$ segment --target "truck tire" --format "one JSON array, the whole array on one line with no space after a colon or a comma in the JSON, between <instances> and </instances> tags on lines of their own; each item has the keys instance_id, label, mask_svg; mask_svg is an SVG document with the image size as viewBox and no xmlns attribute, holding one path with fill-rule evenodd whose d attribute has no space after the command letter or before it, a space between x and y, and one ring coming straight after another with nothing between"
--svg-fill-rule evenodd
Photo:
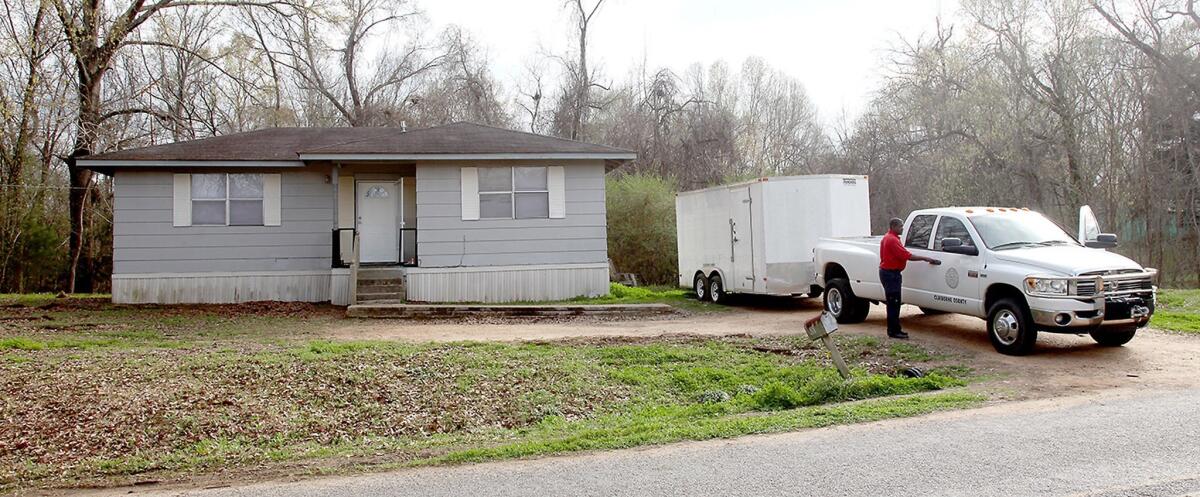
<instances>
[{"instance_id":1,"label":"truck tire","mask_svg":"<svg viewBox=\"0 0 1200 497\"><path fill-rule=\"evenodd\" d=\"M713 273L708 280L708 291L711 302L721 304L725 303L727 296L723 286L723 281L719 273Z\"/></svg>"},{"instance_id":2,"label":"truck tire","mask_svg":"<svg viewBox=\"0 0 1200 497\"><path fill-rule=\"evenodd\" d=\"M1122 346L1132 340L1136 334L1137 326L1130 326L1126 328L1110 329L1097 329L1089 332L1090 336L1101 346L1112 347Z\"/></svg>"},{"instance_id":3,"label":"truck tire","mask_svg":"<svg viewBox=\"0 0 1200 497\"><path fill-rule=\"evenodd\" d=\"M843 324L852 324L864 321L869 311L869 303L865 300L856 297L853 293L848 280L840 278L836 278L829 281L824 293L824 309L836 318L837 322Z\"/></svg>"},{"instance_id":4,"label":"truck tire","mask_svg":"<svg viewBox=\"0 0 1200 497\"><path fill-rule=\"evenodd\" d=\"M693 287L694 295L696 296L697 300L702 302L708 300L708 289L709 287L707 279L702 273L697 273L694 278Z\"/></svg>"},{"instance_id":5,"label":"truck tire","mask_svg":"<svg viewBox=\"0 0 1200 497\"><path fill-rule=\"evenodd\" d=\"M1037 333L1029 313L1026 309L1024 303L1012 298L1004 298L993 304L989 310L987 324L988 335L995 349L1002 354L1011 355L1025 355L1031 352L1037 337Z\"/></svg>"}]
</instances>

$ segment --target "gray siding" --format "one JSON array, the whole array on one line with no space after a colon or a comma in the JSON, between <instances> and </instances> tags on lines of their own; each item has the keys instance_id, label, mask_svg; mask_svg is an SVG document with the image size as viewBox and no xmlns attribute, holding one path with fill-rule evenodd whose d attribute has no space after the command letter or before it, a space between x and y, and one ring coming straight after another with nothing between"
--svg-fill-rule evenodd
<instances>
[{"instance_id":1,"label":"gray siding","mask_svg":"<svg viewBox=\"0 0 1200 497\"><path fill-rule=\"evenodd\" d=\"M119 171L114 175L114 274L231 272L238 271L287 271L329 269L331 264L331 232L334 222L334 201L332 185L325 182L325 173L312 170L296 171L281 171L281 226L223 227L206 226L176 227L172 225L173 175L169 172Z\"/></svg>"},{"instance_id":2,"label":"gray siding","mask_svg":"<svg viewBox=\"0 0 1200 497\"><path fill-rule=\"evenodd\" d=\"M510 162L418 163L416 170L418 247L419 266L424 267L488 266L507 265L601 263L607 262L604 165L602 161ZM485 219L468 221L461 220L461 167L492 165L564 165L566 197L566 217L561 219L496 220Z\"/></svg>"}]
</instances>

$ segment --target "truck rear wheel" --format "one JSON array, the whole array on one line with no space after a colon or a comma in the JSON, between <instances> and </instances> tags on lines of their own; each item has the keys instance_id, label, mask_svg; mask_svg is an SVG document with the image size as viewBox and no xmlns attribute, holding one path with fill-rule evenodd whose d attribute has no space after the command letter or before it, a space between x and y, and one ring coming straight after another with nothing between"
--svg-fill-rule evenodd
<instances>
[{"instance_id":1,"label":"truck rear wheel","mask_svg":"<svg viewBox=\"0 0 1200 497\"><path fill-rule=\"evenodd\" d=\"M1023 303L1011 298L1004 298L993 304L988 313L987 327L990 340L997 351L1007 355L1025 355L1032 351L1037 335L1030 316Z\"/></svg>"},{"instance_id":2,"label":"truck rear wheel","mask_svg":"<svg viewBox=\"0 0 1200 497\"><path fill-rule=\"evenodd\" d=\"M845 324L852 324L864 321L869 311L869 303L855 296L852 291L848 280L840 278L830 280L824 294L824 309L835 317L838 323Z\"/></svg>"},{"instance_id":3,"label":"truck rear wheel","mask_svg":"<svg viewBox=\"0 0 1200 497\"><path fill-rule=\"evenodd\" d=\"M1099 344L1103 346L1112 347L1122 346L1132 340L1136 334L1137 329L1135 325L1127 328L1115 329L1097 329L1089 332L1090 336Z\"/></svg>"},{"instance_id":4,"label":"truck rear wheel","mask_svg":"<svg viewBox=\"0 0 1200 497\"><path fill-rule=\"evenodd\" d=\"M708 282L706 277L701 273L697 273L694 278L693 287L694 293L697 299L702 302L708 299Z\"/></svg>"}]
</instances>

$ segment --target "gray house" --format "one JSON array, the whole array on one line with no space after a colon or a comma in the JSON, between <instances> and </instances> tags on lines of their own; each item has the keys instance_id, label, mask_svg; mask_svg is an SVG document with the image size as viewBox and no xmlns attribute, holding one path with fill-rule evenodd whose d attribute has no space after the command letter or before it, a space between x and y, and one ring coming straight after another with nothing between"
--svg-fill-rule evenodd
<instances>
[{"instance_id":1,"label":"gray house","mask_svg":"<svg viewBox=\"0 0 1200 497\"><path fill-rule=\"evenodd\" d=\"M492 302L550 300L607 293L605 173L636 156L632 151L467 123L404 131L396 128L277 128L94 155L78 164L114 178L113 301L120 303L226 303L264 300L330 302L341 305L370 299L430 302Z\"/></svg>"}]
</instances>

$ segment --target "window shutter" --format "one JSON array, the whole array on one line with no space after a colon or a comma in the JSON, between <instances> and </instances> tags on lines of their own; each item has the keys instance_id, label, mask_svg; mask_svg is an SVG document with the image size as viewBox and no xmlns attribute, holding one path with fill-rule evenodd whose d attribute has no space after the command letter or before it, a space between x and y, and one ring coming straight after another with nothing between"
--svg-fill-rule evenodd
<instances>
[{"instance_id":1,"label":"window shutter","mask_svg":"<svg viewBox=\"0 0 1200 497\"><path fill-rule=\"evenodd\" d=\"M548 166L547 178L549 197L549 218L566 218L565 195L565 172L563 166Z\"/></svg>"},{"instance_id":2,"label":"window shutter","mask_svg":"<svg viewBox=\"0 0 1200 497\"><path fill-rule=\"evenodd\" d=\"M462 220L478 220L480 216L479 209L478 176L478 172L476 167L461 167L461 216Z\"/></svg>"},{"instance_id":3,"label":"window shutter","mask_svg":"<svg viewBox=\"0 0 1200 497\"><path fill-rule=\"evenodd\" d=\"M263 222L264 226L277 226L281 225L281 174L263 174Z\"/></svg>"},{"instance_id":4,"label":"window shutter","mask_svg":"<svg viewBox=\"0 0 1200 497\"><path fill-rule=\"evenodd\" d=\"M191 201L191 176L188 174L173 174L173 225L177 227L192 226Z\"/></svg>"}]
</instances>

